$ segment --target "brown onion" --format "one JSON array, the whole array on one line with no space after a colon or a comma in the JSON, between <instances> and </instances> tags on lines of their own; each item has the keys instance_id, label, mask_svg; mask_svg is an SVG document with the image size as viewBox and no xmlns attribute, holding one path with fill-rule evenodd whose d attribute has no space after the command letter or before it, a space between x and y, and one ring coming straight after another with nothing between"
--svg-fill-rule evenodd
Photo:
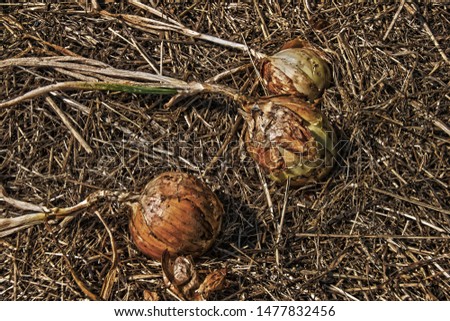
<instances>
[{"instance_id":1,"label":"brown onion","mask_svg":"<svg viewBox=\"0 0 450 321\"><path fill-rule=\"evenodd\" d=\"M221 223L224 210L222 204L214 193L203 183L192 175L178 172L166 172L149 182L137 203L132 204L132 213L130 223L130 232L133 240L138 249L146 255L160 261L162 254L166 249L172 258L181 255L200 256L211 247L220 231Z\"/></svg>"}]
</instances>

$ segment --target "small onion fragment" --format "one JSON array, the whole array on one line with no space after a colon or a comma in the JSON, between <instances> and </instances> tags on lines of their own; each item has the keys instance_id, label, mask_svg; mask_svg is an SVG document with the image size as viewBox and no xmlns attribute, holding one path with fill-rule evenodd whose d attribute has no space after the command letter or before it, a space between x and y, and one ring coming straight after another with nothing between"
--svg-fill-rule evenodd
<instances>
[{"instance_id":1,"label":"small onion fragment","mask_svg":"<svg viewBox=\"0 0 450 321\"><path fill-rule=\"evenodd\" d=\"M212 293L221 289L225 286L227 270L226 268L218 269L214 270L203 278L197 270L194 262L191 256L179 256L174 259L172 259L167 251L163 251L161 263L163 272L163 280L167 288L171 290L179 299L183 300L200 301L207 300Z\"/></svg>"}]
</instances>

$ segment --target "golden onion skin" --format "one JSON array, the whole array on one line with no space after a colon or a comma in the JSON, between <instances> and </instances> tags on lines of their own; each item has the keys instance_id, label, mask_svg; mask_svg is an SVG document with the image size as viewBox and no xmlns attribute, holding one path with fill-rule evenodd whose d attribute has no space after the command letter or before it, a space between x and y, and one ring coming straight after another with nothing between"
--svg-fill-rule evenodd
<instances>
[{"instance_id":1,"label":"golden onion skin","mask_svg":"<svg viewBox=\"0 0 450 321\"><path fill-rule=\"evenodd\" d=\"M334 141L335 136L332 128L324 116L315 105L310 104L294 96L274 96L261 98L255 102L245 105L243 114L247 124L246 141L246 148L250 155L255 161L267 174L273 180L280 183L284 182L289 178L292 185L296 186L320 180L328 174L332 168L334 157Z\"/></svg>"},{"instance_id":2,"label":"golden onion skin","mask_svg":"<svg viewBox=\"0 0 450 321\"><path fill-rule=\"evenodd\" d=\"M321 96L324 90L330 86L332 78L331 72L325 54L305 41L301 41L296 39L284 45L281 51L271 56L265 57L261 62L260 68L261 76L269 92L275 95L285 94L290 95L297 95L306 98L311 101L313 101Z\"/></svg>"},{"instance_id":3,"label":"golden onion skin","mask_svg":"<svg viewBox=\"0 0 450 321\"><path fill-rule=\"evenodd\" d=\"M189 174L177 172L167 172L160 175L148 183L138 202L132 205L132 212L129 227L133 242L142 253L156 260L161 260L162 253L167 250L172 258L181 255L191 255L195 257L202 255L212 246L220 231L222 218L224 212L222 204L215 194L201 181Z\"/></svg>"}]
</instances>

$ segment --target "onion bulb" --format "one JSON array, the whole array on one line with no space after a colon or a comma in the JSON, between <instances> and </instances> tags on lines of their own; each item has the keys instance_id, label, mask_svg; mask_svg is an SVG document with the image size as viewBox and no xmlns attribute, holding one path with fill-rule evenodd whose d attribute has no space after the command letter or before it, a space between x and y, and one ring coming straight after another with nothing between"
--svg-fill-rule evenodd
<instances>
[{"instance_id":1,"label":"onion bulb","mask_svg":"<svg viewBox=\"0 0 450 321\"><path fill-rule=\"evenodd\" d=\"M202 182L189 174L176 172L165 172L148 183L138 201L131 206L132 212L129 226L132 239L139 250L146 255L157 260L161 260L162 253L167 250L170 256L175 257L179 255L190 255L194 257L202 255L211 247L220 231L221 223L224 210L222 204L214 193Z\"/></svg>"},{"instance_id":2,"label":"onion bulb","mask_svg":"<svg viewBox=\"0 0 450 321\"><path fill-rule=\"evenodd\" d=\"M332 76L325 54L321 51L307 42L296 39L283 46L281 51L271 56L264 57L261 62L261 76L269 92L275 95L283 94L296 95L306 98L311 101L313 101L321 96L324 90L330 85Z\"/></svg>"},{"instance_id":3,"label":"onion bulb","mask_svg":"<svg viewBox=\"0 0 450 321\"><path fill-rule=\"evenodd\" d=\"M274 96L261 98L256 101L243 106L243 115L247 123L246 142L246 148L250 155L272 180L282 183L289 178L292 185L300 185L319 180L329 173L333 164L334 152L334 133L326 118L315 105L306 102L295 96Z\"/></svg>"}]
</instances>

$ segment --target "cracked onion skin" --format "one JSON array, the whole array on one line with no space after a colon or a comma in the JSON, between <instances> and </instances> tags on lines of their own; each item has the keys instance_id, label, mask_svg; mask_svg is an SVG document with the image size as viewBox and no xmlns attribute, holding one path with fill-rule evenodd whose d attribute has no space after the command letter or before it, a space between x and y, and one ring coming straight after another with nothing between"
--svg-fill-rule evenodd
<instances>
[{"instance_id":1,"label":"cracked onion skin","mask_svg":"<svg viewBox=\"0 0 450 321\"><path fill-rule=\"evenodd\" d=\"M182 255L190 255L197 257L203 254L212 246L220 231L223 213L223 206L215 194L202 182L193 176L185 173L177 172L167 172L160 175L148 183L138 201L132 205L132 212L129 227L133 242L139 250L147 256L160 261L163 253L166 249L171 257Z\"/></svg>"},{"instance_id":2,"label":"cracked onion skin","mask_svg":"<svg viewBox=\"0 0 450 321\"><path fill-rule=\"evenodd\" d=\"M335 153L334 144L335 135L326 118L314 104L310 104L295 96L274 96L261 98L256 101L243 106L243 116L247 124L247 129L245 139L247 151L259 166L263 169L270 179L279 183L283 183L290 179L291 185L298 186L318 181L326 176L332 170Z\"/></svg>"}]
</instances>

